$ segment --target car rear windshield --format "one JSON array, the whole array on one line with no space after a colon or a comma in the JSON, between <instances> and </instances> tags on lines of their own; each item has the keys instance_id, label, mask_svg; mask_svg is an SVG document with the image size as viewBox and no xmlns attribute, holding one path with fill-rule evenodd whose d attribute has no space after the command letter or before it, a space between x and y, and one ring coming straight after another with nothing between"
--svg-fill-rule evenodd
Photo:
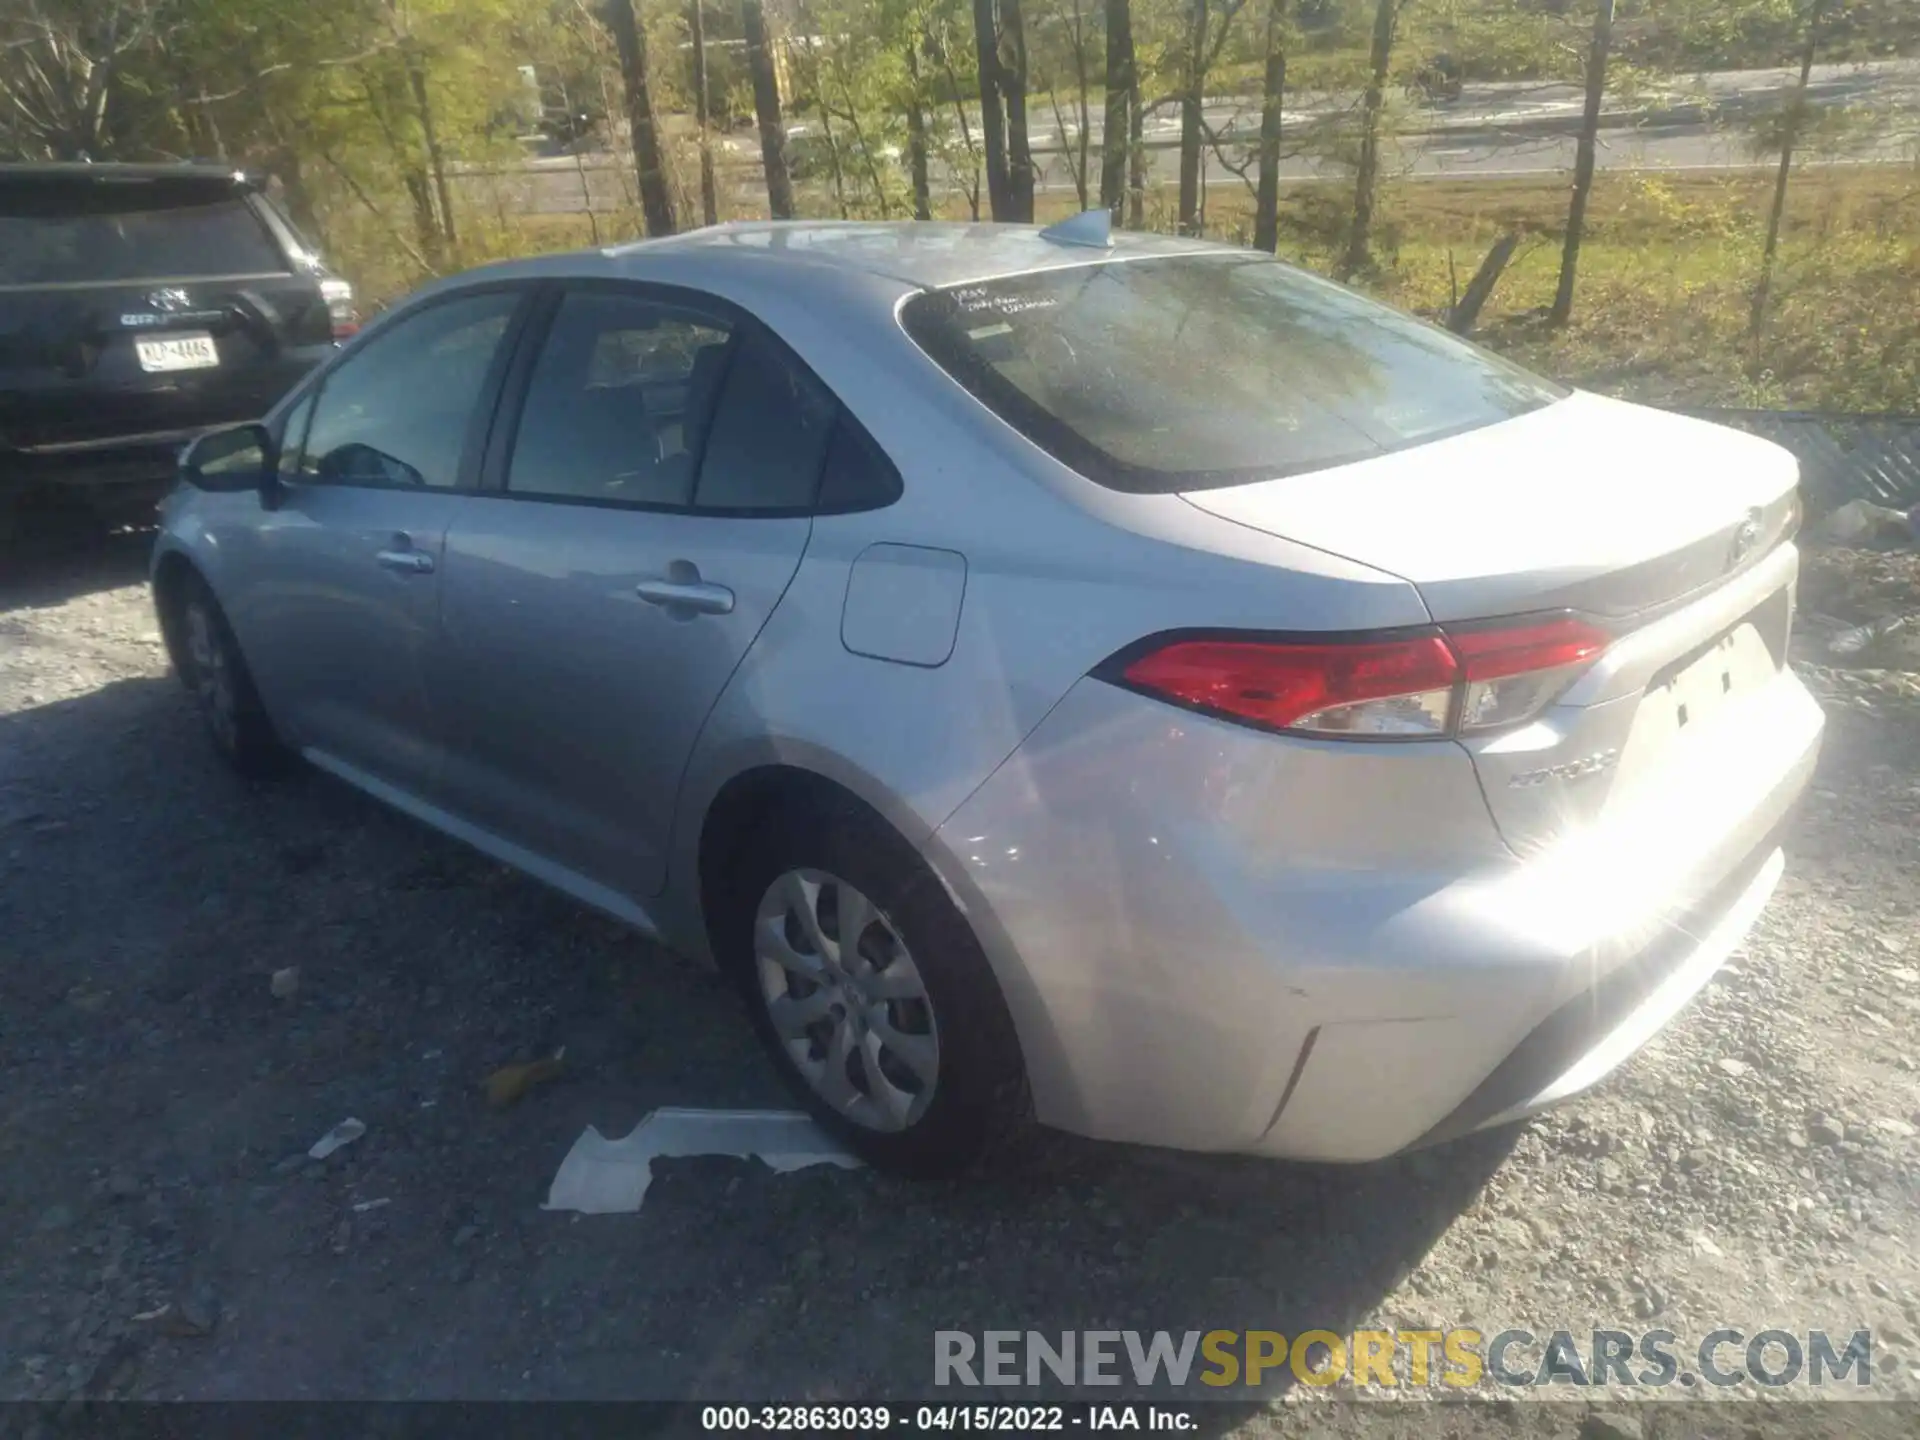
<instances>
[{"instance_id":1,"label":"car rear windshield","mask_svg":"<svg viewBox=\"0 0 1920 1440\"><path fill-rule=\"evenodd\" d=\"M0 285L138 282L286 272L288 262L243 197L226 193L184 193L167 186L117 183L96 186L26 185L0 187Z\"/></svg>"},{"instance_id":2,"label":"car rear windshield","mask_svg":"<svg viewBox=\"0 0 1920 1440\"><path fill-rule=\"evenodd\" d=\"M1147 494L1209 488L1323 469L1488 425L1549 403L1567 392L1452 335L1278 262L1226 253L1110 261L921 293L902 307L904 328L932 358L995 413L1064 463L1112 489Z\"/></svg>"}]
</instances>

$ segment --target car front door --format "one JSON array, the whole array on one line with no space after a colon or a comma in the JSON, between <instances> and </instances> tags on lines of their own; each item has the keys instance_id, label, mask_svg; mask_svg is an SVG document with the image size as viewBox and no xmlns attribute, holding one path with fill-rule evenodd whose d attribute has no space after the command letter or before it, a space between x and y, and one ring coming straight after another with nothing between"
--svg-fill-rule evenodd
<instances>
[{"instance_id":1,"label":"car front door","mask_svg":"<svg viewBox=\"0 0 1920 1440\"><path fill-rule=\"evenodd\" d=\"M530 296L519 288L462 293L428 305L375 334L324 375L311 399L292 413L273 502L248 528L244 555L232 557L233 623L276 721L314 760L424 796L430 794L440 746L424 682L424 656L436 637L442 539L476 471L518 313Z\"/></svg>"},{"instance_id":2,"label":"car front door","mask_svg":"<svg viewBox=\"0 0 1920 1440\"><path fill-rule=\"evenodd\" d=\"M839 407L816 379L754 321L706 298L646 287L594 286L568 290L559 300L531 366L515 429L489 458L489 489L461 513L446 537L442 606L445 639L432 679L449 732L446 786L459 815L584 880L629 898L660 888L677 786L700 726L792 579L810 535L811 515Z\"/></svg>"}]
</instances>

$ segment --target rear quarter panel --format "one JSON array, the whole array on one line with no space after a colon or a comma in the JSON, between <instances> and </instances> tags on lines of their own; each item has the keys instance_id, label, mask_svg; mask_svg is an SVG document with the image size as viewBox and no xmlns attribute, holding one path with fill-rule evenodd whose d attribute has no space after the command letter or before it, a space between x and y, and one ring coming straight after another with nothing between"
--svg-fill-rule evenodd
<instances>
[{"instance_id":1,"label":"rear quarter panel","mask_svg":"<svg viewBox=\"0 0 1920 1440\"><path fill-rule=\"evenodd\" d=\"M838 327L821 322L821 303L791 310L730 295L760 312L833 388L900 467L905 495L884 510L817 518L802 564L780 605L717 702L690 757L679 798L662 927L681 948L705 954L697 876L699 837L707 811L727 780L755 766L779 762L824 775L863 798L916 847L1000 766L1082 676L1110 654L1148 634L1184 627L1339 629L1421 623L1427 613L1405 581L1202 513L1173 496L1133 497L1107 492L1063 468L990 414L935 367L896 326ZM843 620L855 562L871 545L924 546L965 556L964 594L950 655L938 664L906 664L854 653L843 642Z\"/></svg>"}]
</instances>

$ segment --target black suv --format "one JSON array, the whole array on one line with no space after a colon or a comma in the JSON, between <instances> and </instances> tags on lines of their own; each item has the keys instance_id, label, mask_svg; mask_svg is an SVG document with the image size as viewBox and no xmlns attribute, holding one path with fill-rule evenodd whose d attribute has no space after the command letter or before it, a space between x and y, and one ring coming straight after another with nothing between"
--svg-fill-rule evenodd
<instances>
[{"instance_id":1,"label":"black suv","mask_svg":"<svg viewBox=\"0 0 1920 1440\"><path fill-rule=\"evenodd\" d=\"M204 428L255 419L357 326L351 287L330 273L252 178L228 169L191 165L0 165L0 533L13 509L48 496L77 500L106 519L137 519L172 483L178 448Z\"/></svg>"}]
</instances>

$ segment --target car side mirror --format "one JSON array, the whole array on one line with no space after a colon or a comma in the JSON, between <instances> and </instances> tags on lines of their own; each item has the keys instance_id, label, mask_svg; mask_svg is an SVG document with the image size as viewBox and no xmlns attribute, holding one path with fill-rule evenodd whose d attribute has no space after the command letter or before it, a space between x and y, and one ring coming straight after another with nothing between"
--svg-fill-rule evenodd
<instances>
[{"instance_id":1,"label":"car side mirror","mask_svg":"<svg viewBox=\"0 0 1920 1440\"><path fill-rule=\"evenodd\" d=\"M262 424L251 423L213 431L198 437L183 450L179 462L179 479L206 492L231 493L263 489L274 470L275 447L271 435Z\"/></svg>"}]
</instances>

